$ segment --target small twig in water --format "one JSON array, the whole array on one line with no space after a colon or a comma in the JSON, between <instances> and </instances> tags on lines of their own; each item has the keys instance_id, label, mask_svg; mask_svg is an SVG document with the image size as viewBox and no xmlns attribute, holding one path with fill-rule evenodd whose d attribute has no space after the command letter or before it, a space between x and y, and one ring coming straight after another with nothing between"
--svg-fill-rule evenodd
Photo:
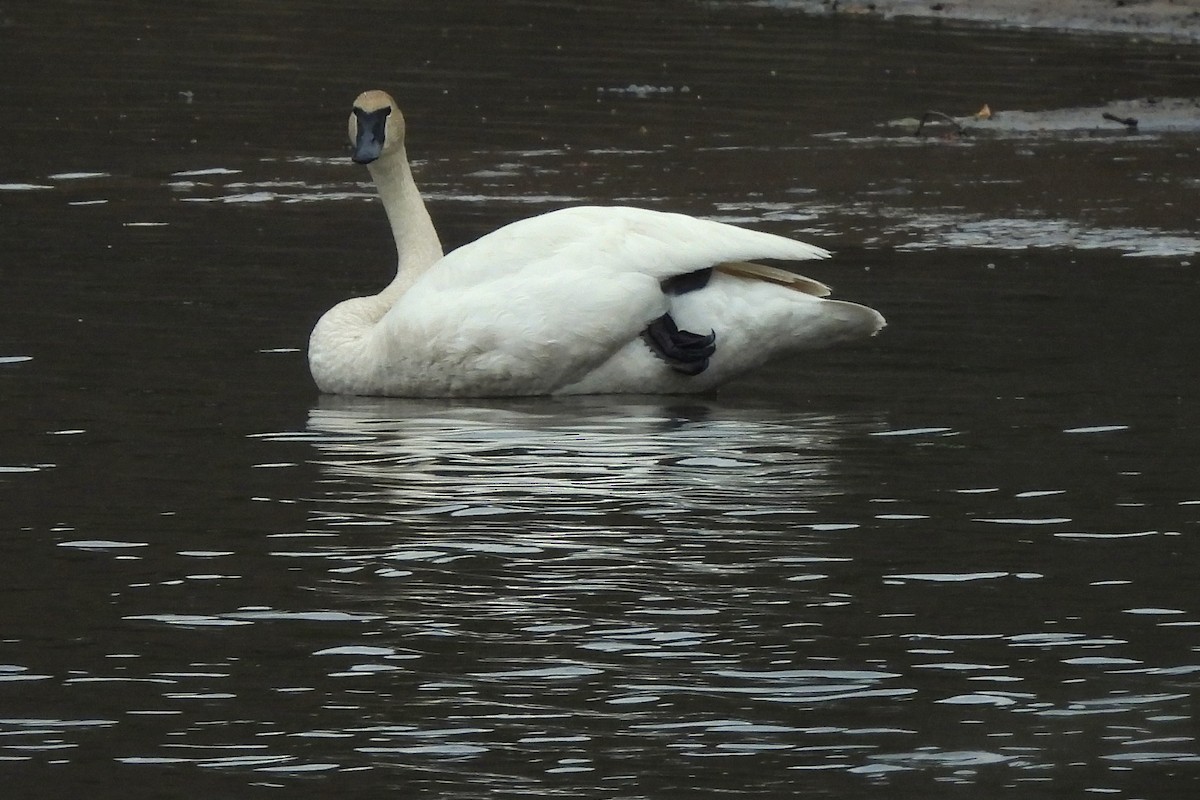
<instances>
[{"instance_id":1,"label":"small twig in water","mask_svg":"<svg viewBox=\"0 0 1200 800\"><path fill-rule=\"evenodd\" d=\"M1104 112L1102 115L1103 119L1121 124L1130 129L1134 129L1138 127L1138 120L1132 117L1122 118L1108 112Z\"/></svg>"},{"instance_id":2,"label":"small twig in water","mask_svg":"<svg viewBox=\"0 0 1200 800\"><path fill-rule=\"evenodd\" d=\"M961 135L963 131L961 124L953 117L943 112L930 110L925 112L921 119L913 136L920 136L923 129L926 124L932 117L947 122L952 126L957 134Z\"/></svg>"}]
</instances>

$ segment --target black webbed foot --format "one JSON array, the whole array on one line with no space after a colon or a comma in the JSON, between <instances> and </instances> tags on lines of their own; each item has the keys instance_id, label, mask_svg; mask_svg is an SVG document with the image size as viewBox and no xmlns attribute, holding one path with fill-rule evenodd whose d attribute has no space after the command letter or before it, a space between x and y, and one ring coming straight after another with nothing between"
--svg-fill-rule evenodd
<instances>
[{"instance_id":1,"label":"black webbed foot","mask_svg":"<svg viewBox=\"0 0 1200 800\"><path fill-rule=\"evenodd\" d=\"M715 352L716 332L703 335L679 329L669 313L652 321L642 333L642 338L654 353L663 360L674 370L688 376L698 375L708 367L709 359Z\"/></svg>"}]
</instances>

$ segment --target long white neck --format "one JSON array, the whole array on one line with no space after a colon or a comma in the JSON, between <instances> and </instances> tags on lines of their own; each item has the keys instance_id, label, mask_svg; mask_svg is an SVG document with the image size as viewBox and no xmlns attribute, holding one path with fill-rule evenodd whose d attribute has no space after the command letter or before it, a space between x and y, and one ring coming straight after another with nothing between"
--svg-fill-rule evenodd
<instances>
[{"instance_id":1,"label":"long white neck","mask_svg":"<svg viewBox=\"0 0 1200 800\"><path fill-rule=\"evenodd\" d=\"M376 185L390 223L397 251L397 276L382 294L393 303L403 291L410 287L416 279L443 255L441 244L411 171L406 152L401 148L368 165L369 170Z\"/></svg>"},{"instance_id":2,"label":"long white neck","mask_svg":"<svg viewBox=\"0 0 1200 800\"><path fill-rule=\"evenodd\" d=\"M385 366L375 351L379 341L370 335L387 312L427 269L442 257L443 251L437 234L414 180L405 151L401 148L368 165L392 228L397 251L397 273L387 287L379 294L342 301L324 314L310 336L309 355L310 369L319 388L327 392L354 394L376 393L382 379L377 372Z\"/></svg>"}]
</instances>

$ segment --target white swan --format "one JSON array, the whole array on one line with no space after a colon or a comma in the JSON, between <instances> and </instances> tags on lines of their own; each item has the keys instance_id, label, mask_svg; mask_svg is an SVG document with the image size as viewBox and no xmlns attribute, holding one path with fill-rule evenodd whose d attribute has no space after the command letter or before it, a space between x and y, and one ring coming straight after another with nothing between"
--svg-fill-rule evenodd
<instances>
[{"instance_id":1,"label":"white swan","mask_svg":"<svg viewBox=\"0 0 1200 800\"><path fill-rule=\"evenodd\" d=\"M758 258L798 260L828 257L823 249L786 238L677 214L626 207L574 207L510 224L445 256L410 170L404 144L405 122L393 99L382 91L368 91L357 97L348 127L356 162L367 164L380 193L396 242L399 263L395 278L380 294L343 301L324 314L311 333L309 365L317 386L326 393L423 397L606 393L680 393L705 391L786 351L830 345L871 336L884 326L882 315L861 305L822 299L830 291L820 283L782 270L747 262Z\"/></svg>"}]
</instances>

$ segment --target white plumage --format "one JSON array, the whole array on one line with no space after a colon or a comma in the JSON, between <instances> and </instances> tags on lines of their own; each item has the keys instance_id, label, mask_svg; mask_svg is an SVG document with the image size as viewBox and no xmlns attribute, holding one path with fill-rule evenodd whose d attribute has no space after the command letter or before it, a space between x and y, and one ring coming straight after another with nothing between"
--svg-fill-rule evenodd
<instances>
[{"instance_id":1,"label":"white plumage","mask_svg":"<svg viewBox=\"0 0 1200 800\"><path fill-rule=\"evenodd\" d=\"M799 260L828 257L825 250L787 238L681 215L627 207L574 207L515 222L444 256L411 174L403 144L404 121L390 96L378 91L360 94L349 126L356 160L368 164L384 202L396 240L399 264L396 279L378 295L341 302L320 319L310 339L310 368L320 390L330 393L421 397L525 395L564 393L680 393L706 390L785 351L830 345L871 336L885 324L879 313L860 305L821 298L829 291L815 281L746 262L758 258ZM679 371L642 337L648 326L668 314L681 331L716 335L715 349L694 375ZM662 282L716 266L702 287L673 294Z\"/></svg>"}]
</instances>

